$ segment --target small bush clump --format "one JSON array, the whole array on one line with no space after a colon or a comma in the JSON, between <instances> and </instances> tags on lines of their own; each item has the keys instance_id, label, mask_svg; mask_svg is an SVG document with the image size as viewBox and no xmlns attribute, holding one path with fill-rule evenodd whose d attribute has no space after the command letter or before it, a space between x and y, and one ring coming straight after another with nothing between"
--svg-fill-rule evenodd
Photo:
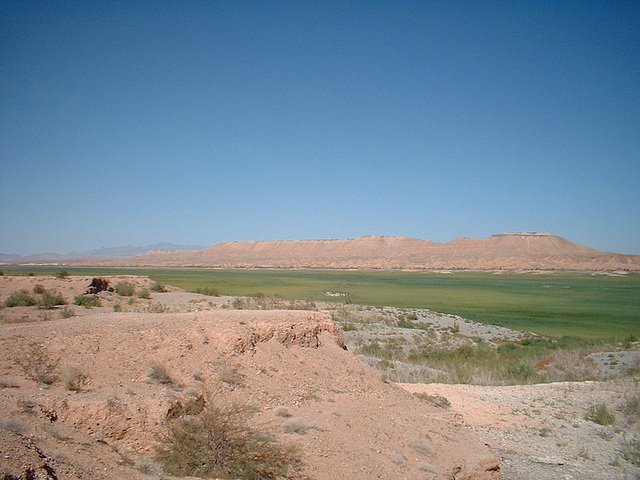
<instances>
[{"instance_id":1,"label":"small bush clump","mask_svg":"<svg viewBox=\"0 0 640 480\"><path fill-rule=\"evenodd\" d=\"M101 302L99 298L95 295L76 295L74 298L74 305L82 306L86 308L99 307L101 306Z\"/></svg>"},{"instance_id":2,"label":"small bush clump","mask_svg":"<svg viewBox=\"0 0 640 480\"><path fill-rule=\"evenodd\" d=\"M613 425L616 420L615 414L611 412L608 408L605 403L591 406L584 418L600 425L606 426L607 425Z\"/></svg>"},{"instance_id":3,"label":"small bush clump","mask_svg":"<svg viewBox=\"0 0 640 480\"><path fill-rule=\"evenodd\" d=\"M59 305L64 305L66 302L60 293L56 292L55 290L50 292L45 290L42 294L41 298L37 300L38 307L46 309L52 309Z\"/></svg>"},{"instance_id":4,"label":"small bush clump","mask_svg":"<svg viewBox=\"0 0 640 480\"><path fill-rule=\"evenodd\" d=\"M636 466L640 466L640 439L635 436L633 436L625 440L623 444L622 455L624 459Z\"/></svg>"},{"instance_id":5,"label":"small bush clump","mask_svg":"<svg viewBox=\"0 0 640 480\"><path fill-rule=\"evenodd\" d=\"M116 284L115 290L118 295L130 297L134 295L135 291L135 286L131 283L127 281L123 281Z\"/></svg>"},{"instance_id":6,"label":"small bush clump","mask_svg":"<svg viewBox=\"0 0 640 480\"><path fill-rule=\"evenodd\" d=\"M148 374L149 380L159 383L164 384L169 384L174 383L170 376L166 368L163 364L159 363L153 363Z\"/></svg>"},{"instance_id":7,"label":"small bush clump","mask_svg":"<svg viewBox=\"0 0 640 480\"><path fill-rule=\"evenodd\" d=\"M33 293L36 294L41 294L45 292L46 291L44 286L41 284L36 284L33 288Z\"/></svg>"},{"instance_id":8,"label":"small bush clump","mask_svg":"<svg viewBox=\"0 0 640 480\"><path fill-rule=\"evenodd\" d=\"M142 299L150 299L151 297L149 289L145 288L142 288L138 293L138 297Z\"/></svg>"},{"instance_id":9,"label":"small bush clump","mask_svg":"<svg viewBox=\"0 0 640 480\"><path fill-rule=\"evenodd\" d=\"M75 309L71 308L72 307L65 306L60 312L60 318L66 319L69 318L76 316Z\"/></svg>"},{"instance_id":10,"label":"small bush clump","mask_svg":"<svg viewBox=\"0 0 640 480\"><path fill-rule=\"evenodd\" d=\"M196 415L186 415L172 421L169 430L158 449L159 457L166 472L176 476L192 476L206 478L241 478L249 480L263 480L281 478L292 478L300 464L300 453L296 447L282 444L276 441L269 431L251 427L249 421L255 410L241 405L217 406L208 401L203 411Z\"/></svg>"},{"instance_id":11,"label":"small bush clump","mask_svg":"<svg viewBox=\"0 0 640 480\"><path fill-rule=\"evenodd\" d=\"M60 279L64 279L69 277L70 275L69 271L63 270L55 274L56 277Z\"/></svg>"},{"instance_id":12,"label":"small bush clump","mask_svg":"<svg viewBox=\"0 0 640 480\"><path fill-rule=\"evenodd\" d=\"M35 305L36 301L34 297L29 294L26 290L22 289L9 294L11 295L5 300L5 307L26 306L31 306Z\"/></svg>"},{"instance_id":13,"label":"small bush clump","mask_svg":"<svg viewBox=\"0 0 640 480\"><path fill-rule=\"evenodd\" d=\"M67 389L73 391L79 391L83 389L86 385L88 381L88 376L82 372L76 367L68 364L64 364L61 369L60 379Z\"/></svg>"},{"instance_id":14,"label":"small bush clump","mask_svg":"<svg viewBox=\"0 0 640 480\"><path fill-rule=\"evenodd\" d=\"M158 282L154 282L151 286L150 289L151 291L159 293L163 293L166 291L164 285Z\"/></svg>"},{"instance_id":15,"label":"small bush clump","mask_svg":"<svg viewBox=\"0 0 640 480\"><path fill-rule=\"evenodd\" d=\"M59 379L55 372L61 359L52 359L47 353L42 345L34 342L30 346L29 350L25 353L23 357L16 361L16 362L23 370L28 377L43 384L50 385L56 382Z\"/></svg>"}]
</instances>

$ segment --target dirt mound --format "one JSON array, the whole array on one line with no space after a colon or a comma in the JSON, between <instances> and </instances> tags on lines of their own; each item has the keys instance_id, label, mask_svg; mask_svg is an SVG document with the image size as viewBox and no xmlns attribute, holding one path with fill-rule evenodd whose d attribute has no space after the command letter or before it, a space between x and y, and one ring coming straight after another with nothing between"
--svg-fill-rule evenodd
<instances>
[{"instance_id":1,"label":"dirt mound","mask_svg":"<svg viewBox=\"0 0 640 480\"><path fill-rule=\"evenodd\" d=\"M535 270L584 270L591 271L614 270L640 270L640 256L605 252L590 248L552 234L535 232L518 232L495 235L483 239L460 238L444 243L405 237L383 236L363 236L352 239L224 242L202 250L190 251L154 251L140 256L106 260L90 259L78 262L95 265L178 266L201 266L230 268L234 267L301 268L410 269Z\"/></svg>"},{"instance_id":2,"label":"dirt mound","mask_svg":"<svg viewBox=\"0 0 640 480\"><path fill-rule=\"evenodd\" d=\"M224 400L251 404L259 410L257 422L271 424L280 439L299 445L304 453L304 477L313 479L430 478L499 478L498 467L488 448L462 426L453 414L419 399L400 388L386 382L345 349L341 332L326 313L289 311L214 311L183 313L103 313L37 323L0 324L0 472L8 478L143 479L160 470L151 459L159 435L166 431L168 414L189 399L213 390ZM45 386L42 374L58 376L58 381Z\"/></svg>"}]
</instances>

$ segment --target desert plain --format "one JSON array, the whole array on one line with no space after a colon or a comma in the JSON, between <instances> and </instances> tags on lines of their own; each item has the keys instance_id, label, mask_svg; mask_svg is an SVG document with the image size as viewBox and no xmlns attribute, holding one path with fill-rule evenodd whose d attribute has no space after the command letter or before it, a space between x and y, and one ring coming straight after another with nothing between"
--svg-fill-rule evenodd
<instances>
[{"instance_id":1,"label":"desert plain","mask_svg":"<svg viewBox=\"0 0 640 480\"><path fill-rule=\"evenodd\" d=\"M4 305L14 291L59 293L67 303L49 309L36 306L3 307L0 328L0 471L3 479L154 479L195 478L171 473L159 454L175 422L199 416L209 408L249 407L253 414L245 419L273 444L296 448L299 457L295 467L278 474L282 478L317 479L441 479L638 478L640 471L636 457L639 391L636 376L625 374L638 364L638 347L634 344L618 351L602 352L587 364L611 373L590 381L568 381L511 386L403 382L397 366L365 353L362 347L378 339L413 335L413 328L399 328L392 319L409 312L328 302L313 304L272 299L239 298L191 293L171 286L160 288L146 277L124 276L104 277L111 285L128 284L135 290L130 296L107 291L96 294L101 306L72 305L88 289L92 277L0 276L0 301ZM413 313L439 332L437 338L491 342L521 341L531 334L425 311ZM594 408L603 404L614 418L599 422L589 415Z\"/></svg>"}]
</instances>

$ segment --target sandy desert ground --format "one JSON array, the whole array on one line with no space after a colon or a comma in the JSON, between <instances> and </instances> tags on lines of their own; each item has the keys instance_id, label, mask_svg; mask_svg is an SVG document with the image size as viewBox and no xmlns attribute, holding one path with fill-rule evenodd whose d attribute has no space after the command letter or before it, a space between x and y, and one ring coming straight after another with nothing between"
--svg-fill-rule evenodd
<instances>
[{"instance_id":1,"label":"sandy desert ground","mask_svg":"<svg viewBox=\"0 0 640 480\"><path fill-rule=\"evenodd\" d=\"M156 460L154 447L166 430L177 407L207 396L214 402L250 404L257 409L256 423L269 426L278 440L301 447L304 465L291 479L442 479L640 478L640 469L623 458L623 449L629 444L639 419L620 410L640 393L635 377L600 382L568 383L507 387L430 384L395 384L386 380L345 347L345 336L327 312L284 310L232 310L233 298L198 295L171 288L167 293L151 292L148 299L102 292L102 307L61 306L49 311L30 306L0 309L0 473L3 479L170 479ZM31 292L36 285L59 292L69 301L85 291L92 278L16 277L0 277L0 303L19 288ZM602 426L584 418L590 405L607 403L617 413L614 425ZM127 280L139 290L152 288L150 279L138 277L111 277L111 285ZM470 322L461 324L475 335L491 335L492 329ZM153 370L161 365L169 378L159 381ZM56 377L49 385L35 379L40 373ZM69 389L69 378L84 378L78 389ZM502 335L521 335L505 331Z\"/></svg>"}]
</instances>

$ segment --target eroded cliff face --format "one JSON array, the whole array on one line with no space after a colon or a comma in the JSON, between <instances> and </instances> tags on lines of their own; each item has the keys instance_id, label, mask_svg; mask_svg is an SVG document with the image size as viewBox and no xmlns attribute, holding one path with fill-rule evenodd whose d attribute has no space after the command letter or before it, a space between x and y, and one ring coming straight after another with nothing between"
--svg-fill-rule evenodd
<instances>
[{"instance_id":1,"label":"eroded cliff face","mask_svg":"<svg viewBox=\"0 0 640 480\"><path fill-rule=\"evenodd\" d=\"M389 384L345 349L341 331L325 313L294 311L217 311L190 313L152 314L113 313L30 324L0 324L0 370L4 387L0 389L0 410L14 422L15 428L4 429L0 438L0 470L17 478L49 478L144 479L141 463L153 455L155 444L166 429L168 420L188 402L202 403L204 398L253 405L259 411L257 422L271 424L279 439L301 446L304 454L303 475L313 479L428 478L499 478L499 466L486 447L449 412L422 401L399 387ZM86 384L78 391L70 391L60 381L45 387L34 380L26 368L16 368L16 361L23 366L30 351L38 353L30 361L49 359L60 366L73 365L87 376ZM158 364L163 367L166 379L153 373Z\"/></svg>"},{"instance_id":2,"label":"eroded cliff face","mask_svg":"<svg viewBox=\"0 0 640 480\"><path fill-rule=\"evenodd\" d=\"M231 268L326 268L349 269L458 269L491 270L501 269L516 270L572 270L605 271L619 270L640 271L640 256L598 251L549 233L533 232L517 232L495 235L483 239L458 238L446 243L439 243L407 237L365 236L349 239L321 240L231 242L220 243L206 249L194 251L154 251L140 256L115 259L85 259L82 263L99 265L174 266L201 266Z\"/></svg>"}]
</instances>

